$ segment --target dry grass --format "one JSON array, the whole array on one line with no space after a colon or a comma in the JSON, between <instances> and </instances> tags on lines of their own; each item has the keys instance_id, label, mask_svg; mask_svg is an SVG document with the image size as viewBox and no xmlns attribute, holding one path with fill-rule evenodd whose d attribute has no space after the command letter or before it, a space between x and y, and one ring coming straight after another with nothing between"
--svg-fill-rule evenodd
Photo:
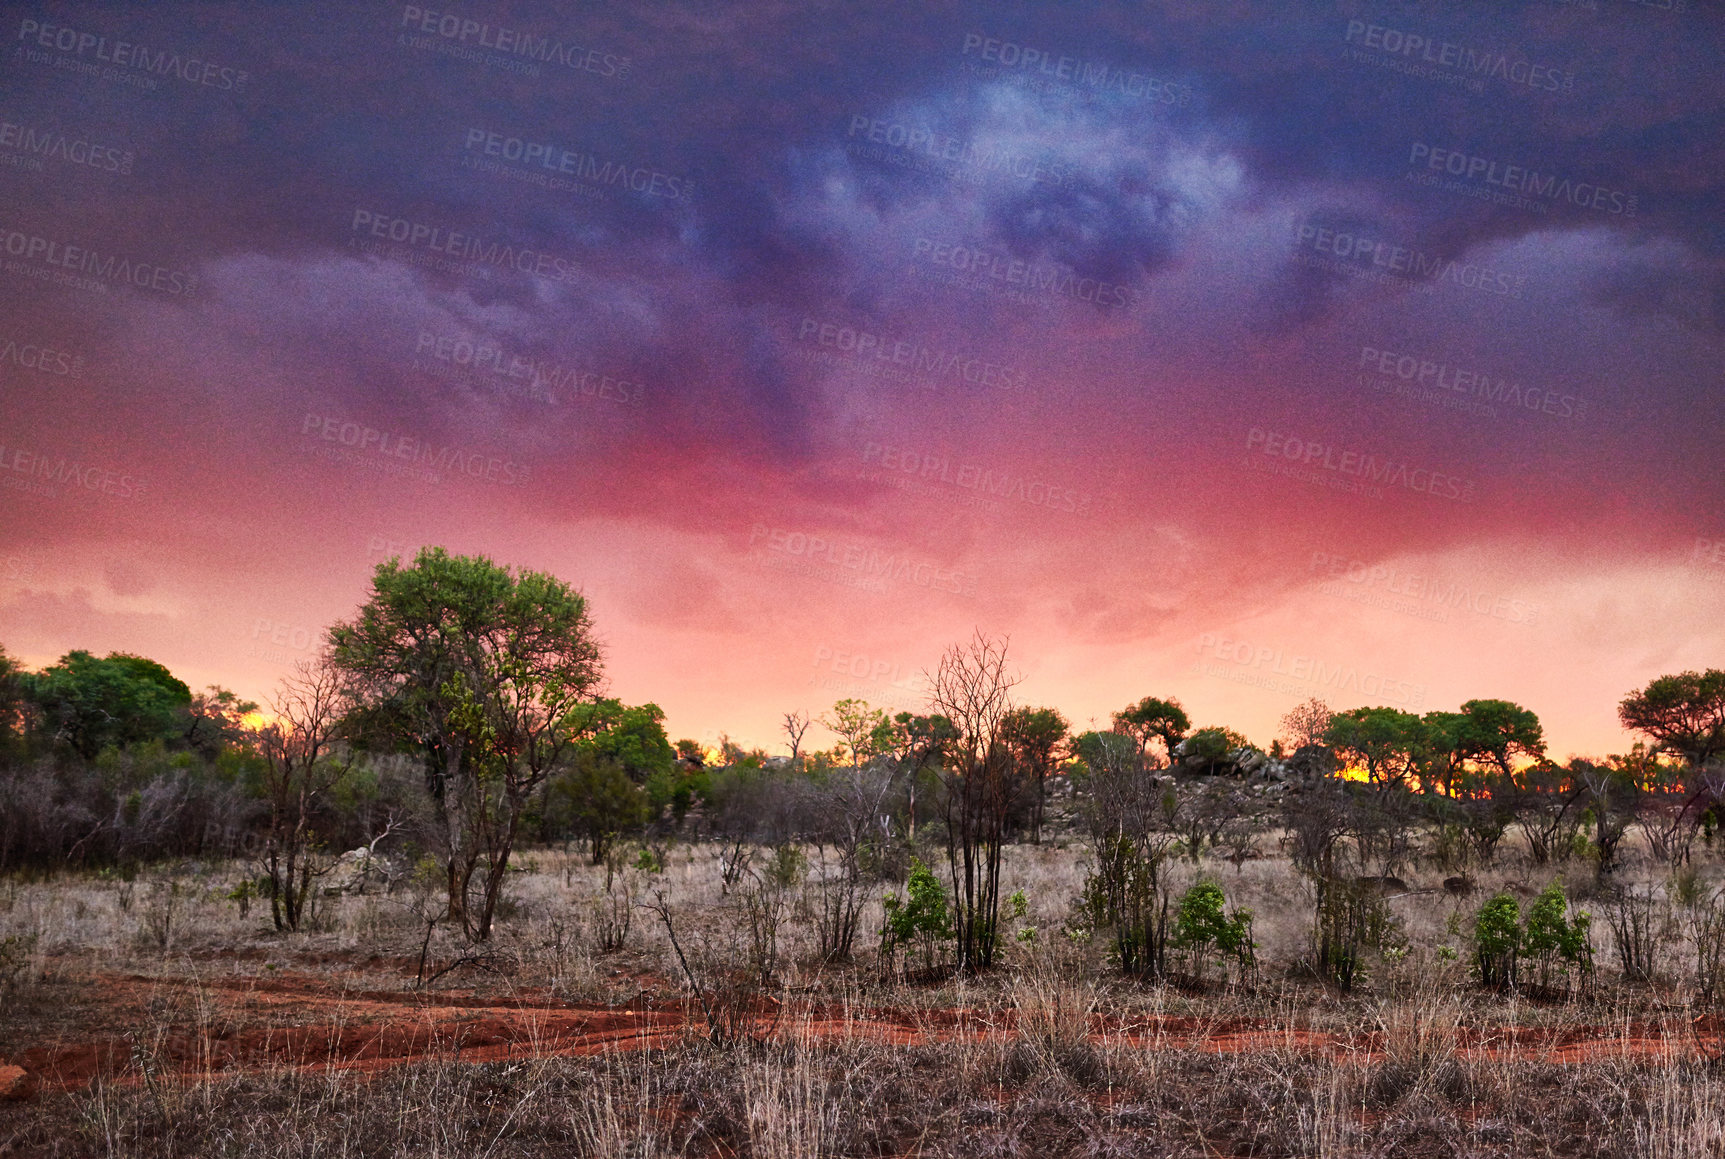
<instances>
[{"instance_id":1,"label":"dry grass","mask_svg":"<svg viewBox=\"0 0 1725 1159\"><path fill-rule=\"evenodd\" d=\"M1725 1154L1725 1079L1688 1031L1692 949L1678 937L1661 944L1659 977L1631 984L1610 977L1591 995L1541 1004L1472 987L1458 930L1495 888L1530 897L1558 872L1508 849L1498 866L1472 870L1480 892L1458 899L1439 888L1447 870L1417 863L1393 906L1409 937L1406 958L1376 962L1358 992L1340 996L1300 975L1311 905L1282 857L1180 866L1181 883L1207 873L1254 913L1262 966L1253 976L1202 993L1128 982L1108 973L1102 944L1070 942L1062 927L1084 876L1081 846L1008 849L1003 892L1026 891L1031 940L1009 939L1005 965L988 975L914 986L881 983L869 963L820 965L799 898L788 899L772 992L753 995L761 1014L733 1046L716 1050L698 1030L588 1055L559 1053L538 1020L568 1009L692 1011L661 923L638 912L622 949L602 952L594 919L606 871L555 849L529 853L487 959L465 963L465 947L435 928L426 958L439 980L424 993L413 986L424 926L409 894L328 897L313 930L279 936L255 901L245 918L228 896L243 866L176 866L130 883L91 876L1 883L0 1059L108 1035L124 1042L123 1056L95 1081L0 1105L0 1155L219 1156L872 1156L876 1155L1639 1156L1678 1159ZM748 939L710 848L675 847L662 875L628 871L635 896L662 889L704 971L747 966ZM249 1033L310 1033L331 1044L361 1040L381 1010L423 1035L425 1047L401 1064L358 1070L339 1057L311 1064L266 1052L245 1067L220 1070L223 1049ZM519 1007L522 1041L508 1057L473 1059L451 1001ZM1623 875L1672 906L1668 884L1637 847ZM1590 872L1563 866L1573 896L1590 892ZM306 990L303 1010L277 993L289 979ZM1610 964L1609 936L1596 924L1597 957Z\"/></svg>"}]
</instances>

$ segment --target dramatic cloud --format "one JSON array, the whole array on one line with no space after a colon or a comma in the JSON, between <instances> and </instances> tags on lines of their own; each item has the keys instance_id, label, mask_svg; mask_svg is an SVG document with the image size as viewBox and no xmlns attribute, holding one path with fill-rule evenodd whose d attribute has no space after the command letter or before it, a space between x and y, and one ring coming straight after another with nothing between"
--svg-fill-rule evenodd
<instances>
[{"instance_id":1,"label":"dramatic cloud","mask_svg":"<svg viewBox=\"0 0 1725 1159\"><path fill-rule=\"evenodd\" d=\"M1612 709L1624 691L1663 671L1720 663L1725 644L1725 483L1716 468L1725 301L1723 28L1710 10L1613 3L1249 5L605 5L579 12L492 0L478 5L50 4L10 8L0 125L0 483L0 643L36 664L76 647L146 651L191 679L259 695L360 599L376 562L430 543L558 572L591 596L618 695L662 704L676 733L773 743L777 715L850 695L909 708L920 669L974 627L1011 634L1030 696L1083 721L1155 692L1268 743L1280 712L1306 696L1425 707L1505 695L1539 711L1561 752L1622 746Z\"/></svg>"}]
</instances>

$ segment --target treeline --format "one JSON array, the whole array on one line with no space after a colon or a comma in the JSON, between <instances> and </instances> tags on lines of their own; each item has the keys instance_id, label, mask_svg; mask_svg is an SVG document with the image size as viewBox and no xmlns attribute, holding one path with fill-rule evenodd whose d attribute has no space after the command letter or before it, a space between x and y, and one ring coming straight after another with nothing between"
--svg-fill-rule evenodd
<instances>
[{"instance_id":1,"label":"treeline","mask_svg":"<svg viewBox=\"0 0 1725 1159\"><path fill-rule=\"evenodd\" d=\"M432 549L378 566L368 597L351 619L331 626L317 661L302 664L264 707L215 686L196 693L154 660L76 651L33 673L0 656L0 870L48 871L190 857L251 859L278 927L294 929L336 854L359 847L437 871L448 897L444 919L478 942L488 938L512 853L521 843L580 843L598 864L627 836L658 842L677 835L723 842L727 875L790 845L814 847L820 947L830 958L849 955L875 882L906 879L914 857L943 864L956 966L987 967L1000 949L1000 858L1005 843L1041 840L1056 801L1061 824L1081 829L1095 856L1078 917L1110 932L1126 969L1161 970L1167 935L1166 859L1217 851L1243 861L1268 829L1283 834L1296 866L1317 884L1314 957L1343 974L1376 913L1357 880L1393 878L1416 847L1456 868L1489 862L1513 832L1536 863L1583 857L1608 876L1635 825L1657 857L1679 866L1712 834L1725 801L1725 671L1661 676L1619 704L1620 721L1646 739L1625 755L1551 762L1537 715L1507 700L1478 699L1424 716L1370 705L1336 712L1313 700L1290 712L1267 750L1222 726L1196 727L1175 698L1144 697L1114 713L1108 730L1075 732L1057 709L1019 704L1005 642L980 635L948 649L931 675L927 712L889 715L858 700L841 700L816 720L799 711L784 716L787 755L669 740L660 708L608 698L586 599L553 576ZM838 740L824 751L804 743L817 722Z\"/></svg>"}]
</instances>

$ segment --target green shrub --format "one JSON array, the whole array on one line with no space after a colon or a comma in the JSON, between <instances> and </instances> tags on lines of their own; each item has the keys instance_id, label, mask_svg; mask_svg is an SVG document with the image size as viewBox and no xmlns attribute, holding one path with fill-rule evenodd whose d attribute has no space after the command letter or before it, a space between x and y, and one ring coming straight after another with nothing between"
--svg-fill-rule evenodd
<instances>
[{"instance_id":1,"label":"green shrub","mask_svg":"<svg viewBox=\"0 0 1725 1159\"><path fill-rule=\"evenodd\" d=\"M1007 898L1008 916L1015 923L1027 918L1029 911L1028 897L1021 887ZM1016 931L1015 937L1017 942L1028 945L1034 943L1038 935L1037 927L1032 926L1020 926Z\"/></svg>"},{"instance_id":2,"label":"green shrub","mask_svg":"<svg viewBox=\"0 0 1725 1159\"><path fill-rule=\"evenodd\" d=\"M1224 957L1234 957L1244 968L1252 965L1254 945L1251 938L1251 914L1249 910L1235 909L1232 914L1225 913L1226 897L1221 887L1213 881L1200 881L1187 890L1179 900L1171 940L1175 947L1188 951L1192 956L1195 974L1201 976L1203 964L1209 952L1213 950Z\"/></svg>"},{"instance_id":3,"label":"green shrub","mask_svg":"<svg viewBox=\"0 0 1725 1159\"><path fill-rule=\"evenodd\" d=\"M954 936L946 894L938 878L919 860L914 860L906 888L906 898L902 899L894 891L883 898L885 916L882 932L882 967L888 970L898 948L915 945L921 950L925 968L932 972L939 962L943 943L951 940Z\"/></svg>"},{"instance_id":4,"label":"green shrub","mask_svg":"<svg viewBox=\"0 0 1725 1159\"><path fill-rule=\"evenodd\" d=\"M1523 956L1538 964L1540 985L1548 985L1553 967L1561 963L1566 978L1570 967L1577 968L1584 981L1591 977L1590 914L1578 911L1572 919L1568 915L1567 902L1560 884L1554 880L1530 905L1523 928L1521 951Z\"/></svg>"},{"instance_id":5,"label":"green shrub","mask_svg":"<svg viewBox=\"0 0 1725 1159\"><path fill-rule=\"evenodd\" d=\"M1483 905L1476 918L1474 936L1477 967L1482 984L1491 987L1502 988L1514 986L1517 974L1517 963L1522 943L1519 905L1511 894L1501 891Z\"/></svg>"}]
</instances>

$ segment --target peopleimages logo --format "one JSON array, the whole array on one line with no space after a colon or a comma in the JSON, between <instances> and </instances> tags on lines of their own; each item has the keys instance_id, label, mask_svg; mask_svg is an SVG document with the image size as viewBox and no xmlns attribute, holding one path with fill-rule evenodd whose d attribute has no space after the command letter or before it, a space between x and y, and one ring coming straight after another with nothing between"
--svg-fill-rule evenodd
<instances>
[{"instance_id":1,"label":"peopleimages logo","mask_svg":"<svg viewBox=\"0 0 1725 1159\"><path fill-rule=\"evenodd\" d=\"M688 178L667 174L650 167L631 164L546 142L537 142L480 128L470 128L465 133L464 150L472 155L577 178L598 186L625 190L652 197L686 202L692 195L694 183Z\"/></svg>"},{"instance_id":2,"label":"peopleimages logo","mask_svg":"<svg viewBox=\"0 0 1725 1159\"><path fill-rule=\"evenodd\" d=\"M1533 624L1539 620L1540 609L1537 604L1462 582L1406 571L1384 564L1373 564L1338 553L1313 551L1308 570L1338 584L1326 594L1339 594L1346 598L1356 598L1338 585L1344 582L1360 592L1395 597L1407 602L1408 608L1393 605L1390 610L1428 608L1433 611L1464 609L1478 615L1515 623ZM1426 616L1447 622L1447 617Z\"/></svg>"},{"instance_id":3,"label":"peopleimages logo","mask_svg":"<svg viewBox=\"0 0 1725 1159\"><path fill-rule=\"evenodd\" d=\"M752 525L748 543L751 549L762 544L768 553L767 565L817 578L837 579L847 585L878 592L886 592L888 582L906 583L922 588L972 597L977 589L975 577L928 561L890 553L856 543L841 543L820 535L771 527L760 522Z\"/></svg>"},{"instance_id":4,"label":"peopleimages logo","mask_svg":"<svg viewBox=\"0 0 1725 1159\"><path fill-rule=\"evenodd\" d=\"M1331 267L1346 273L1378 273L1409 286L1423 286L1430 283L1447 282L1467 290L1521 299L1526 277L1482 264L1433 255L1411 247L1393 244L1352 230L1334 229L1307 222L1296 227L1295 240L1298 247L1333 256Z\"/></svg>"},{"instance_id":5,"label":"peopleimages logo","mask_svg":"<svg viewBox=\"0 0 1725 1159\"><path fill-rule=\"evenodd\" d=\"M829 669L833 673L877 685L901 689L912 694L927 693L927 678L920 669L907 670L899 663L860 652L841 650L825 644L817 646L812 667Z\"/></svg>"},{"instance_id":6,"label":"peopleimages logo","mask_svg":"<svg viewBox=\"0 0 1725 1159\"><path fill-rule=\"evenodd\" d=\"M120 40L111 40L106 36L66 26L26 19L21 22L17 40L22 44L54 51L80 59L85 58L156 77L173 77L191 85L226 90L242 89L250 79L249 72L173 51L152 49L146 45Z\"/></svg>"},{"instance_id":7,"label":"peopleimages logo","mask_svg":"<svg viewBox=\"0 0 1725 1159\"><path fill-rule=\"evenodd\" d=\"M112 468L15 446L0 445L0 485L52 497L56 494L55 486L73 486L117 498L131 499L142 495L147 488L145 479Z\"/></svg>"},{"instance_id":8,"label":"peopleimages logo","mask_svg":"<svg viewBox=\"0 0 1725 1159\"><path fill-rule=\"evenodd\" d=\"M19 261L8 263L8 272L28 273L28 263L36 263L54 272L67 271L63 275L81 288L102 287L103 283L124 284L176 296L191 295L197 288L199 278L193 273L56 239L0 227L0 252ZM77 274L88 275L95 283L76 278Z\"/></svg>"},{"instance_id":9,"label":"peopleimages logo","mask_svg":"<svg viewBox=\"0 0 1725 1159\"><path fill-rule=\"evenodd\" d=\"M987 468L973 463L953 464L950 458L922 453L894 446L871 442L864 445L863 462L877 464L883 471L899 473L907 479L931 480L991 498L1006 499L1074 514L1088 514L1092 499L1090 495L1025 476Z\"/></svg>"},{"instance_id":10,"label":"peopleimages logo","mask_svg":"<svg viewBox=\"0 0 1725 1159\"><path fill-rule=\"evenodd\" d=\"M420 330L415 345L416 364L427 367L435 362L476 375L499 379L508 384L520 384L529 392L551 404L580 396L640 406L645 392L643 383L507 351L500 341L460 334L438 334Z\"/></svg>"},{"instance_id":11,"label":"peopleimages logo","mask_svg":"<svg viewBox=\"0 0 1725 1159\"><path fill-rule=\"evenodd\" d=\"M84 367L84 360L81 356L47 345L0 336L0 364L10 364L42 374L61 377L80 377Z\"/></svg>"},{"instance_id":12,"label":"peopleimages logo","mask_svg":"<svg viewBox=\"0 0 1725 1159\"><path fill-rule=\"evenodd\" d=\"M460 475L490 483L520 485L530 481L532 468L509 459L449 446L438 446L417 437L384 431L360 423L308 412L302 421L301 436L331 444L330 451L344 449L351 454L390 463L404 463L430 472Z\"/></svg>"},{"instance_id":13,"label":"peopleimages logo","mask_svg":"<svg viewBox=\"0 0 1725 1159\"><path fill-rule=\"evenodd\" d=\"M1437 184L1445 175L1476 185L1505 190L1510 203L1544 207L1541 201L1527 201L1528 197L1554 202L1563 202L1613 215L1635 218L1638 208L1638 196L1590 182L1580 182L1527 167L1415 141L1410 148L1409 165L1416 170L1424 167L1426 174L1409 173L1409 177L1425 184Z\"/></svg>"},{"instance_id":14,"label":"peopleimages logo","mask_svg":"<svg viewBox=\"0 0 1725 1159\"><path fill-rule=\"evenodd\" d=\"M1096 61L1087 61L971 31L964 36L961 54L993 67L1004 73L1021 72L1057 82L1063 87L1184 107L1191 101L1191 87Z\"/></svg>"},{"instance_id":15,"label":"peopleimages logo","mask_svg":"<svg viewBox=\"0 0 1725 1159\"><path fill-rule=\"evenodd\" d=\"M106 172L128 175L132 172L135 154L115 146L99 144L52 130L9 121L0 121L0 148L14 150L20 158L55 160Z\"/></svg>"},{"instance_id":16,"label":"peopleimages logo","mask_svg":"<svg viewBox=\"0 0 1725 1159\"><path fill-rule=\"evenodd\" d=\"M1200 634L1198 653L1215 657L1220 663L1200 666L1205 674L1237 682L1293 693L1299 687L1316 687L1338 696L1349 696L1419 709L1427 693L1426 685L1389 677L1343 664L1333 664L1317 656L1287 653L1284 649L1254 641L1211 633Z\"/></svg>"},{"instance_id":17,"label":"peopleimages logo","mask_svg":"<svg viewBox=\"0 0 1725 1159\"><path fill-rule=\"evenodd\" d=\"M1140 304L1143 292L1135 288L1078 275L1073 271L1054 266L1034 263L977 247L920 237L913 241L913 254L929 263L974 276L983 282L996 282L1025 291L1032 291L1051 296L1062 296L1108 308L1117 308Z\"/></svg>"},{"instance_id":18,"label":"peopleimages logo","mask_svg":"<svg viewBox=\"0 0 1725 1159\"><path fill-rule=\"evenodd\" d=\"M1573 90L1574 75L1509 54L1431 38L1421 34L1350 19L1344 40L1387 56L1434 66L1432 73L1441 77L1437 69L1457 69L1466 78L1500 80L1537 90L1554 91Z\"/></svg>"},{"instance_id":19,"label":"peopleimages logo","mask_svg":"<svg viewBox=\"0 0 1725 1159\"><path fill-rule=\"evenodd\" d=\"M608 78L622 78L632 66L630 57L561 41L549 36L538 35L445 12L408 5L403 7L400 28L410 47L420 48L433 47L432 37L445 43L438 48L461 50L471 54L475 48L486 49L524 65L554 63L574 71L585 72Z\"/></svg>"},{"instance_id":20,"label":"peopleimages logo","mask_svg":"<svg viewBox=\"0 0 1725 1159\"><path fill-rule=\"evenodd\" d=\"M1329 472L1335 476L1386 487L1399 487L1409 491L1461 502L1473 502L1477 488L1472 480L1382 457L1367 451L1343 449L1323 441L1303 439L1283 432L1254 427L1247 433L1247 451L1257 451L1268 458L1283 460L1312 472Z\"/></svg>"},{"instance_id":21,"label":"peopleimages logo","mask_svg":"<svg viewBox=\"0 0 1725 1159\"><path fill-rule=\"evenodd\" d=\"M844 324L805 316L800 323L797 336L799 341L848 356L847 360L863 363L876 362L903 368L909 374L929 379L951 381L956 379L982 386L1022 390L1029 385L1025 371L996 364L980 357L958 352L933 349L923 344L890 338Z\"/></svg>"},{"instance_id":22,"label":"peopleimages logo","mask_svg":"<svg viewBox=\"0 0 1725 1159\"><path fill-rule=\"evenodd\" d=\"M509 269L557 282L576 282L580 276L576 262L528 247L519 247L486 239L442 226L356 208L349 228L354 242L378 239L455 258L476 270Z\"/></svg>"},{"instance_id":23,"label":"peopleimages logo","mask_svg":"<svg viewBox=\"0 0 1725 1159\"><path fill-rule=\"evenodd\" d=\"M1565 418L1584 418L1589 408L1587 400L1550 389L1531 387L1480 371L1463 368L1427 358L1362 345L1358 366L1421 388L1467 396L1488 403Z\"/></svg>"},{"instance_id":24,"label":"peopleimages logo","mask_svg":"<svg viewBox=\"0 0 1725 1159\"><path fill-rule=\"evenodd\" d=\"M983 174L1006 174L1022 180L1064 187L1072 186L1078 179L1077 170L1058 162L1002 148L990 149L948 134L937 133L932 127L884 120L856 113L851 119L847 135L853 143L847 147L854 155L887 159L880 149L862 150L864 143L885 148L917 159Z\"/></svg>"}]
</instances>

